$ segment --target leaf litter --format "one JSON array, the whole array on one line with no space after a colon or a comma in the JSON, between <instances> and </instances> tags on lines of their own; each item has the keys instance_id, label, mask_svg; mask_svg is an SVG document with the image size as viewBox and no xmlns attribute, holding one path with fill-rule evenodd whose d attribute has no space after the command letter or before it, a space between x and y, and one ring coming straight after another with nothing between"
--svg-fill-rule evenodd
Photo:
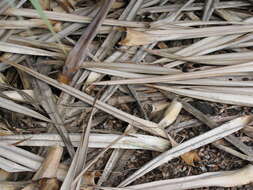
<instances>
[{"instance_id":1,"label":"leaf litter","mask_svg":"<svg viewBox=\"0 0 253 190\"><path fill-rule=\"evenodd\" d=\"M235 1L219 0L128 0L86 0L3 0L0 4L0 169L0 189L26 190L45 189L59 190L124 189L192 189L200 188L210 189L252 189L253 160L252 113L253 60L252 53L253 28L252 1L248 0Z\"/></svg>"}]
</instances>

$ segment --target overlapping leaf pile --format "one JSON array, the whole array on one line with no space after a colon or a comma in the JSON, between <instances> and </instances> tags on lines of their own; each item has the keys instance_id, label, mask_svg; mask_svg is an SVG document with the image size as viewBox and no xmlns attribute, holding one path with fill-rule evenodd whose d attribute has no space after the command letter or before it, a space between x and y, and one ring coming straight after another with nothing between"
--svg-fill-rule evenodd
<instances>
[{"instance_id":1,"label":"overlapping leaf pile","mask_svg":"<svg viewBox=\"0 0 253 190\"><path fill-rule=\"evenodd\" d=\"M51 190L108 189L191 189L203 187L238 187L238 189L247 189L252 187L253 171L252 127L253 87L253 58L252 54L253 36L253 16L251 11L253 4L251 0L232 1L222 0L102 0L92 1L86 0L2 0L0 4L0 156L0 190L24 190L47 189ZM212 157L216 160L211 163Z\"/></svg>"}]
</instances>

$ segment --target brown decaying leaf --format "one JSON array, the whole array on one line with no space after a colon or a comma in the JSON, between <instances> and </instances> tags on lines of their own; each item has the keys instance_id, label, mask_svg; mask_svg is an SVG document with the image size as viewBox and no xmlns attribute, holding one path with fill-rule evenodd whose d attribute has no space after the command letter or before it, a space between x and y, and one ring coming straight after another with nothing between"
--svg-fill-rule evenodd
<instances>
[{"instance_id":1,"label":"brown decaying leaf","mask_svg":"<svg viewBox=\"0 0 253 190\"><path fill-rule=\"evenodd\" d=\"M38 180L44 178L52 178L56 177L56 175L60 162L63 151L63 148L59 146L50 147L50 148L48 152L47 156L43 162L41 166L34 176L33 175L33 180Z\"/></svg>"},{"instance_id":2,"label":"brown decaying leaf","mask_svg":"<svg viewBox=\"0 0 253 190\"><path fill-rule=\"evenodd\" d=\"M188 165L195 166L194 163L195 161L199 161L201 160L197 152L195 151L191 151L182 155L181 156L181 157Z\"/></svg>"},{"instance_id":3,"label":"brown decaying leaf","mask_svg":"<svg viewBox=\"0 0 253 190\"><path fill-rule=\"evenodd\" d=\"M95 37L99 28L104 20L106 16L109 11L114 0L105 0L102 5L99 12L94 19L86 29L85 31L78 41L74 48L72 49L67 58L64 65L62 75L64 75L60 77L61 82L68 83L71 81L74 74L80 67L81 64L85 59L87 55L88 48L90 44Z\"/></svg>"},{"instance_id":4,"label":"brown decaying leaf","mask_svg":"<svg viewBox=\"0 0 253 190\"><path fill-rule=\"evenodd\" d=\"M187 162L185 163L192 166L196 166L194 164L195 161L199 161L201 160L198 154L195 150L188 152L183 154L180 156L184 162ZM174 147L178 146L178 144L169 134L168 137L170 140L172 147Z\"/></svg>"},{"instance_id":5,"label":"brown decaying leaf","mask_svg":"<svg viewBox=\"0 0 253 190\"><path fill-rule=\"evenodd\" d=\"M83 185L82 189L85 190L93 190L94 188L95 187L90 187L88 186L93 186L97 185L95 183L95 178L100 176L101 175L100 173L96 171L91 171L93 172L86 172L83 177Z\"/></svg>"}]
</instances>

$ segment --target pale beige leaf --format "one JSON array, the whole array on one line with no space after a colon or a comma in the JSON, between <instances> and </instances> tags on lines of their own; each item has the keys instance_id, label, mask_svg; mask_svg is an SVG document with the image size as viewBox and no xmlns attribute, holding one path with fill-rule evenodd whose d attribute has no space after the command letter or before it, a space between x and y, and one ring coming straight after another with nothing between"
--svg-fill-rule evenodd
<instances>
[{"instance_id":1,"label":"pale beige leaf","mask_svg":"<svg viewBox=\"0 0 253 190\"><path fill-rule=\"evenodd\" d=\"M7 109L11 111L19 113L32 117L45 121L49 122L52 120L50 120L46 117L39 113L26 107L15 103L7 99L0 97L0 107Z\"/></svg>"},{"instance_id":2,"label":"pale beige leaf","mask_svg":"<svg viewBox=\"0 0 253 190\"><path fill-rule=\"evenodd\" d=\"M46 157L39 169L33 177L33 180L38 180L44 178L52 178L56 177L56 175L60 162L63 151L63 148L59 146L53 146L52 148L51 146Z\"/></svg>"},{"instance_id":3,"label":"pale beige leaf","mask_svg":"<svg viewBox=\"0 0 253 190\"><path fill-rule=\"evenodd\" d=\"M160 190L164 190L168 189L173 190L184 190L201 188L214 187L232 187L244 185L248 184L253 182L253 166L250 164L245 167L241 169L229 171L214 172L210 172L198 175L184 177L173 179L164 180L141 184L139 185L130 186L127 188L131 189L142 190L140 189L147 190L154 190L152 189Z\"/></svg>"}]
</instances>

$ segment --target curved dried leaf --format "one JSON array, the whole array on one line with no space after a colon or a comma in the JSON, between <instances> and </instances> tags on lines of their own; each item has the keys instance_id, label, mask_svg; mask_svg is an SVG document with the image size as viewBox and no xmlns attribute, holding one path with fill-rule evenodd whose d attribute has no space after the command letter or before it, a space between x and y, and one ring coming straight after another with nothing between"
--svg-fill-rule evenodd
<instances>
[{"instance_id":1,"label":"curved dried leaf","mask_svg":"<svg viewBox=\"0 0 253 190\"><path fill-rule=\"evenodd\" d=\"M155 86L153 87L161 89L163 90L172 92L180 95L187 96L194 98L215 102L230 104L236 105L247 106L253 107L253 97L249 95L245 95L229 93L215 92L206 90L204 91L194 90L186 89L182 89L170 87L160 86Z\"/></svg>"},{"instance_id":2,"label":"curved dried leaf","mask_svg":"<svg viewBox=\"0 0 253 190\"><path fill-rule=\"evenodd\" d=\"M210 187L232 187L244 185L248 184L253 182L253 167L251 164L241 169L231 171L211 172L206 173L198 175L192 176L183 177L174 179L164 180L141 184L139 185L129 186L129 189L139 189L152 190L154 189L159 190L163 190L167 189L172 190L180 190L195 189L203 187L205 188Z\"/></svg>"},{"instance_id":3,"label":"curved dried leaf","mask_svg":"<svg viewBox=\"0 0 253 190\"><path fill-rule=\"evenodd\" d=\"M129 136L125 136L112 146L112 148L127 149L143 149L157 151L161 152L167 150L170 144L169 141L159 137L137 134L129 134ZM27 135L18 135L0 136L0 140L2 144L13 144L19 142L16 146L54 146L58 145L63 147L64 145L59 135L55 134L29 134ZM99 134L91 133L89 139L89 148L105 148L116 139L121 135L109 134ZM70 139L75 147L79 146L80 142L81 136L80 134L69 134Z\"/></svg>"},{"instance_id":4,"label":"curved dried leaf","mask_svg":"<svg viewBox=\"0 0 253 190\"><path fill-rule=\"evenodd\" d=\"M161 154L146 164L126 179L121 183L120 183L119 187L122 187L127 185L159 166L175 158L200 147L213 142L233 133L241 129L248 124L253 121L253 116L243 116L226 123L218 127L198 136L191 139Z\"/></svg>"},{"instance_id":5,"label":"curved dried leaf","mask_svg":"<svg viewBox=\"0 0 253 190\"><path fill-rule=\"evenodd\" d=\"M58 53L44 50L36 48L34 48L26 46L14 44L6 42L0 42L0 51L12 53L20 54L31 55L42 56L55 57L62 58L65 56L62 54Z\"/></svg>"},{"instance_id":6,"label":"curved dried leaf","mask_svg":"<svg viewBox=\"0 0 253 190\"><path fill-rule=\"evenodd\" d=\"M164 137L166 137L166 134L164 130L158 127L156 123L146 120L140 118L127 113L120 110L116 108L101 101L97 100L94 106L99 109L114 116L115 117L129 123L134 126L150 133ZM37 78L55 87L62 90L68 94L69 94L91 105L93 105L94 101L94 98L83 92L68 85L59 82L55 80L37 72L31 69L13 62L9 62L7 63Z\"/></svg>"},{"instance_id":7,"label":"curved dried leaf","mask_svg":"<svg viewBox=\"0 0 253 190\"><path fill-rule=\"evenodd\" d=\"M39 113L26 107L15 103L7 99L0 97L0 107L7 109L11 111L23 114L28 116L33 117L37 119L43 120L44 121L51 122L51 120L50 120L46 117Z\"/></svg>"}]
</instances>

